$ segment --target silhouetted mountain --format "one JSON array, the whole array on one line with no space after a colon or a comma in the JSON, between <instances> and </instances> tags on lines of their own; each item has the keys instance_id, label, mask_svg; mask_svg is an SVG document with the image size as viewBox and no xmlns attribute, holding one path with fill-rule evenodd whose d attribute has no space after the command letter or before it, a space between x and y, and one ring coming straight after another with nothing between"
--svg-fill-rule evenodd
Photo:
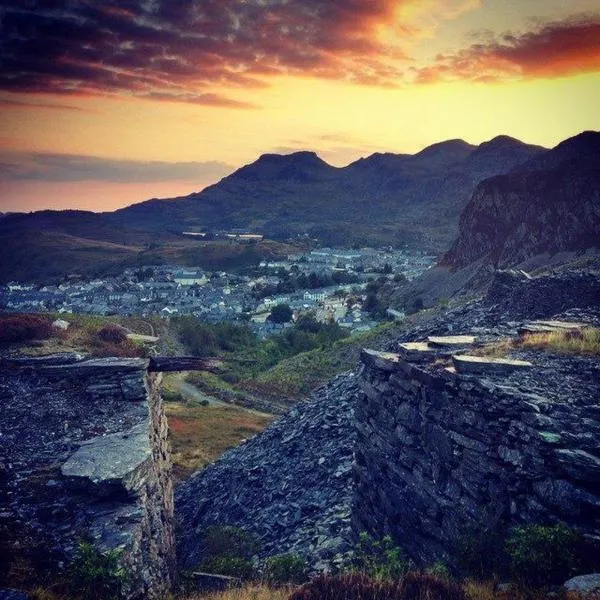
<instances>
[{"instance_id":1,"label":"silhouetted mountain","mask_svg":"<svg viewBox=\"0 0 600 600\"><path fill-rule=\"evenodd\" d=\"M477 188L460 218L459 236L442 261L454 267L464 267L482 259L498 267L510 266L540 254L600 247L600 132L585 132L563 142L553 149L538 155L510 173L485 180Z\"/></svg>"},{"instance_id":2,"label":"silhouetted mountain","mask_svg":"<svg viewBox=\"0 0 600 600\"><path fill-rule=\"evenodd\" d=\"M374 154L342 168L331 167L312 152L299 152L285 156L266 154L201 192L175 201L148 201L115 212L110 218L116 225L162 231L167 227L173 231L191 227L214 228L244 227L278 238L305 233L329 244L378 243L410 243L442 250L455 237L458 217L475 185L487 176L503 173L539 153L542 149L502 136L488 143L488 148L472 146L461 140L451 140L433 145L414 155Z\"/></svg>"},{"instance_id":3,"label":"silhouetted mountain","mask_svg":"<svg viewBox=\"0 0 600 600\"><path fill-rule=\"evenodd\" d=\"M174 199L153 199L109 213L95 214L82 211L44 211L27 215L11 215L0 220L0 243L7 234L14 241L14 231L39 231L127 245L138 243L154 247L173 242L185 229L216 230L243 228L265 234L269 238L283 240L305 233L325 244L347 246L357 244L407 244L432 251L445 250L456 236L459 216L476 185L487 177L504 173L540 154L542 149L505 136L501 136L479 146L473 146L461 140L450 140L429 146L415 155L377 153L339 169L329 165L312 152L298 152L288 155L266 154L202 191Z\"/></svg>"}]
</instances>

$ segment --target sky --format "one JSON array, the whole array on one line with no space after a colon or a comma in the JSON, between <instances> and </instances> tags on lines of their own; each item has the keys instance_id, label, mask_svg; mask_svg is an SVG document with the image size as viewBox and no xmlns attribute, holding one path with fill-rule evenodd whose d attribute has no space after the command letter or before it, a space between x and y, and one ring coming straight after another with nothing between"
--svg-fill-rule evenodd
<instances>
[{"instance_id":1,"label":"sky","mask_svg":"<svg viewBox=\"0 0 600 600\"><path fill-rule=\"evenodd\" d=\"M435 142L458 137L476 145L503 133L547 148L584 130L600 130L600 6L596 0L259 0L0 0L0 212L71 208L106 211L153 197L173 197L197 191L266 153L314 150L331 165L342 166L375 152L414 153Z\"/></svg>"}]
</instances>

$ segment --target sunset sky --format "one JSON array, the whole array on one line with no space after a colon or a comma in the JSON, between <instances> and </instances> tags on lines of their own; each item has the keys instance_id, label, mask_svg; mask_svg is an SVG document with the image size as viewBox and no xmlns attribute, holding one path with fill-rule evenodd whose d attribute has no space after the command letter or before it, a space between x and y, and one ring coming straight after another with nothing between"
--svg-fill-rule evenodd
<instances>
[{"instance_id":1,"label":"sunset sky","mask_svg":"<svg viewBox=\"0 0 600 600\"><path fill-rule=\"evenodd\" d=\"M432 143L457 137L476 144L504 133L528 142L550 146L585 129L600 129L600 10L598 0L114 0L0 0L0 211L27 211L45 208L81 208L103 211L153 197L169 197L197 191L266 152L287 153L308 148L328 162L339 167L376 151L415 152Z\"/></svg>"}]
</instances>

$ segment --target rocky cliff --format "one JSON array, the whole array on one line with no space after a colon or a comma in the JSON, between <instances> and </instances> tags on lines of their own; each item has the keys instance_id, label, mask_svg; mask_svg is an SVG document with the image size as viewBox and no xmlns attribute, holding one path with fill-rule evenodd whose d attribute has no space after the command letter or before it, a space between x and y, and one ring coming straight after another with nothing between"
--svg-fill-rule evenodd
<instances>
[{"instance_id":1,"label":"rocky cliff","mask_svg":"<svg viewBox=\"0 0 600 600\"><path fill-rule=\"evenodd\" d=\"M130 599L160 598L170 589L174 574L173 502L167 429L160 393L160 375L147 373L147 361L140 359L108 359L82 360L78 355L62 355L44 358L3 360L0 369L0 395L3 413L0 422L0 584L38 585L52 583L69 569L81 541L88 541L100 551L119 550L120 561L130 575L124 586L123 597Z\"/></svg>"},{"instance_id":2,"label":"rocky cliff","mask_svg":"<svg viewBox=\"0 0 600 600\"><path fill-rule=\"evenodd\" d=\"M460 268L483 259L495 267L505 267L515 265L533 256L546 253L553 254L561 251L580 250L599 246L600 216L600 132L585 132L530 160L513 172L488 179L479 184L460 218L458 238L441 263Z\"/></svg>"}]
</instances>

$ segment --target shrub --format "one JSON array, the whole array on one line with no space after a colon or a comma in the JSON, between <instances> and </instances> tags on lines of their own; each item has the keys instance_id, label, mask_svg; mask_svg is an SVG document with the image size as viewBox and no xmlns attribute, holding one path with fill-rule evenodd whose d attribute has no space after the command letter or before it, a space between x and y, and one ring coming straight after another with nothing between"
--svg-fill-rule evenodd
<instances>
[{"instance_id":1,"label":"shrub","mask_svg":"<svg viewBox=\"0 0 600 600\"><path fill-rule=\"evenodd\" d=\"M505 545L506 551L509 558L511 571L514 577L524 583L536 586L541 586L562 582L574 573L578 560L578 549L581 545L581 537L579 533L562 524L557 524L553 526L531 525L516 528L510 533Z\"/></svg>"},{"instance_id":2,"label":"shrub","mask_svg":"<svg viewBox=\"0 0 600 600\"><path fill-rule=\"evenodd\" d=\"M35 339L44 339L49 337L53 332L51 321L49 317L43 315L23 314L17 314L13 315L4 315L0 316L0 344L7 344L24 342Z\"/></svg>"},{"instance_id":3,"label":"shrub","mask_svg":"<svg viewBox=\"0 0 600 600\"><path fill-rule=\"evenodd\" d=\"M409 570L409 564L404 558L399 547L395 546L390 536L385 536L380 540L376 540L366 532L362 532L359 537L359 541L354 551L353 570L363 573L371 577L379 580L388 579L397 579L403 576Z\"/></svg>"},{"instance_id":4,"label":"shrub","mask_svg":"<svg viewBox=\"0 0 600 600\"><path fill-rule=\"evenodd\" d=\"M82 594L86 600L101 600L118 597L121 593L124 584L127 580L127 573L120 564L121 551L115 550L102 553L89 542L81 542L78 547L76 556L71 568L71 585L75 593Z\"/></svg>"},{"instance_id":5,"label":"shrub","mask_svg":"<svg viewBox=\"0 0 600 600\"><path fill-rule=\"evenodd\" d=\"M96 334L97 338L105 342L116 344L122 344L127 341L127 335L124 329L118 325L112 324L108 324L101 328Z\"/></svg>"},{"instance_id":6,"label":"shrub","mask_svg":"<svg viewBox=\"0 0 600 600\"><path fill-rule=\"evenodd\" d=\"M268 558L265 566L265 578L270 584L277 585L281 585L289 583L299 584L305 581L307 576L307 565L305 560L300 556L296 554L282 554L274 556Z\"/></svg>"},{"instance_id":7,"label":"shrub","mask_svg":"<svg viewBox=\"0 0 600 600\"><path fill-rule=\"evenodd\" d=\"M373 579L362 573L355 573L339 576L320 576L300 588L291 595L290 600L465 600L465 595L461 587L456 584L427 574L417 573L408 573L402 579L395 581Z\"/></svg>"},{"instance_id":8,"label":"shrub","mask_svg":"<svg viewBox=\"0 0 600 600\"><path fill-rule=\"evenodd\" d=\"M506 535L506 530L503 524L494 523L494 519L490 518L486 520L484 516L480 522L476 522L466 529L457 541L454 553L459 573L464 577L471 577L481 580L505 573L507 569L506 558L503 548Z\"/></svg>"},{"instance_id":9,"label":"shrub","mask_svg":"<svg viewBox=\"0 0 600 600\"><path fill-rule=\"evenodd\" d=\"M217 525L208 527L202 539L202 547L203 555L210 557L232 557L249 559L258 552L260 545L258 541L254 536L240 528L232 526L222 526Z\"/></svg>"}]
</instances>

